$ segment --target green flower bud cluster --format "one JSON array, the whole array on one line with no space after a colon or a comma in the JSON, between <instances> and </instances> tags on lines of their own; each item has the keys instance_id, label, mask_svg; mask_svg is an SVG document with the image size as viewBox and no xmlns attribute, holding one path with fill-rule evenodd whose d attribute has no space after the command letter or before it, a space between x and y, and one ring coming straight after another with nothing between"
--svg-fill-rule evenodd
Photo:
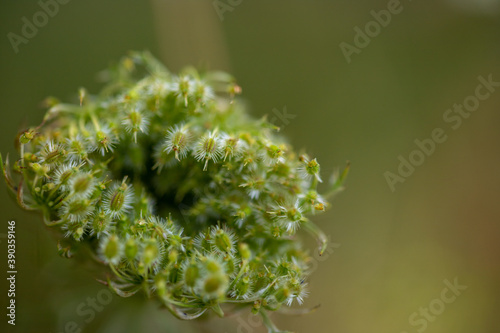
<instances>
[{"instance_id":1,"label":"green flower bud cluster","mask_svg":"<svg viewBox=\"0 0 500 333\"><path fill-rule=\"evenodd\" d=\"M49 99L49 109L41 125L20 133L17 141L21 157L12 168L2 163L3 172L8 185L23 208L42 212L45 223L60 234L58 247L61 255L68 257L89 248L98 262L108 267L106 284L120 296L130 296L141 290L158 299L178 318L195 319L209 310L221 316L231 308L247 306L255 313L278 310L284 304L301 303L306 294L309 254L297 241L296 232L303 227L318 239L321 252L325 250L327 237L308 219L312 215L325 210L329 205L325 196L318 193L317 186L321 182L319 162L306 155L297 155L286 141L276 134L277 128L264 119L253 120L233 97L242 90L228 74L217 72L199 73L189 68L179 75L172 74L148 53L132 53L105 74L109 82L99 95L90 95L82 88L78 104L67 104ZM334 178L326 193L330 195L340 190L348 168Z\"/></svg>"}]
</instances>

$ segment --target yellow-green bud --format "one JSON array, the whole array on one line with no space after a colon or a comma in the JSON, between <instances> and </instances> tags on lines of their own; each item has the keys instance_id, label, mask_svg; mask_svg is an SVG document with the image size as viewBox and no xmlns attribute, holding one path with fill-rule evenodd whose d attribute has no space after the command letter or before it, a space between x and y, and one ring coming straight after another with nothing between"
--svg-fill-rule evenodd
<instances>
[{"instance_id":1,"label":"yellow-green bud","mask_svg":"<svg viewBox=\"0 0 500 333\"><path fill-rule=\"evenodd\" d=\"M138 252L138 246L136 240L133 238L129 238L125 244L125 254L128 260L130 261L134 260Z\"/></svg>"},{"instance_id":2,"label":"yellow-green bud","mask_svg":"<svg viewBox=\"0 0 500 333\"><path fill-rule=\"evenodd\" d=\"M102 250L101 250L103 258L106 262L117 265L116 264L120 261L122 252L122 246L119 239L117 235L111 235L104 240L102 244Z\"/></svg>"},{"instance_id":3,"label":"yellow-green bud","mask_svg":"<svg viewBox=\"0 0 500 333\"><path fill-rule=\"evenodd\" d=\"M243 259L250 259L251 255L251 252L249 247L248 244L244 243L240 243L239 246L239 251L242 258Z\"/></svg>"},{"instance_id":4,"label":"yellow-green bud","mask_svg":"<svg viewBox=\"0 0 500 333\"><path fill-rule=\"evenodd\" d=\"M150 267L158 258L160 254L160 252L157 241L154 239L150 239L148 240L147 240L143 250L142 257L142 262L144 263L145 267Z\"/></svg>"}]
</instances>

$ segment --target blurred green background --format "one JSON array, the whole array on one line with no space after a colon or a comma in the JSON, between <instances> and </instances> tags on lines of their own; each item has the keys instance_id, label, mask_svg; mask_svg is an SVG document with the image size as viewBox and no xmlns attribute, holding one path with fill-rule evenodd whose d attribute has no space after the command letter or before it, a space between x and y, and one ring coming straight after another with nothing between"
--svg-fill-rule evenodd
<instances>
[{"instance_id":1,"label":"blurred green background","mask_svg":"<svg viewBox=\"0 0 500 333\"><path fill-rule=\"evenodd\" d=\"M474 93L480 75L500 81L500 1L494 0L401 1L402 10L348 64L339 46L343 42L353 44L355 26L363 27L374 18L369 12L386 9L389 1L278 1L220 0L227 8L220 18L211 0L87 1L74 0L60 6L59 12L15 53L7 33L21 34L24 16L30 20L42 8L34 1L2 1L0 5L0 150L3 156L8 152L14 157L13 139L20 128L40 123L44 112L39 103L48 95L70 101L82 85L95 93L100 87L96 74L130 50L150 50L174 70L192 64L202 68L229 70L243 88L243 99L255 117L285 109L294 118L280 125L295 147L308 149L321 163L324 177L349 159L352 163L346 191L337 197L331 210L316 219L335 245L312 275L306 307L322 304L316 312L302 317L273 314L280 327L299 332L420 332L489 333L500 332L500 240L500 112L500 87L454 131L442 118L446 110ZM111 303L95 311L96 319L76 313L80 305L89 310L87 297L96 297L103 289L86 269L57 256L56 243L37 216L22 212L8 196L2 181L0 196L0 276L6 276L6 244L7 220L17 220L17 319L15 328L6 325L5 308L7 304L5 277L0 284L1 332L24 332L154 332L266 332L245 312L239 317L187 323L171 319L171 315L139 297L123 300L114 297ZM397 173L399 155L407 158L416 148L414 140L429 138L434 128L443 128L448 137L393 193L384 178L385 171ZM412 326L408 317L440 299L445 279L455 280L468 287L423 329L423 324Z\"/></svg>"}]
</instances>

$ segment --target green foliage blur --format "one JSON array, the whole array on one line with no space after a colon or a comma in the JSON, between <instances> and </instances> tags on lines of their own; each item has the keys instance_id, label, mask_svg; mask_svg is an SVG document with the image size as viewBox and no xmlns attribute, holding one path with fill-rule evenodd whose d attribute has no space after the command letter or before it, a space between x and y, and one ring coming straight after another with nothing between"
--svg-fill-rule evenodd
<instances>
[{"instance_id":1,"label":"green foliage blur","mask_svg":"<svg viewBox=\"0 0 500 333\"><path fill-rule=\"evenodd\" d=\"M420 332L498 333L500 228L499 191L500 89L481 101L476 111L460 113L461 124L456 130L443 118L448 111L475 94L479 76L500 81L500 5L496 0L401 1L402 10L347 62L340 45L343 41L354 46L356 31L375 19L371 11L387 10L389 1L239 1L221 14L211 1L84 1L73 0L59 7L59 11L15 52L8 37L9 33L22 34L23 16L30 20L41 8L37 2L7 1L0 3L0 108L0 152L14 155L14 139L19 129L39 124L45 111L40 105L47 95L74 101L81 86L95 93L101 86L97 74L131 50L150 50L175 72L188 64L204 69L225 69L235 76L243 90L242 95L254 116L270 115L297 149L304 148L320 161L324 175L349 160L353 163L345 191L335 198L331 210L314 220L330 237L333 244L328 256L318 261L310 282L310 292L305 307L322 306L306 316L273 315L279 326L297 332ZM0 195L0 274L6 275L7 248L6 244L7 220L16 219L17 252L16 327L8 326L5 311L7 302L5 278L0 284L1 332L139 332L265 332L248 314L192 323L173 320L169 313L139 297L102 303L102 286L92 279L93 272L80 264L58 257L55 239L44 227L39 216L21 211L7 193L2 180ZM437 127L443 129L448 138L433 149L414 170L391 190L384 173L398 174L399 165L420 149L414 140L427 141ZM446 281L455 281L468 287L452 303L439 303ZM420 310L431 307L440 314L426 318Z\"/></svg>"}]
</instances>

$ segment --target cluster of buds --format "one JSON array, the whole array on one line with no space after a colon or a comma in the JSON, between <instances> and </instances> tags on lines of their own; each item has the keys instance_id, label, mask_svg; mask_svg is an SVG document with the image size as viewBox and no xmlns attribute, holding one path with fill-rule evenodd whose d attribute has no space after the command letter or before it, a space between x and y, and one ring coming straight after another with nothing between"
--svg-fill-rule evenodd
<instances>
[{"instance_id":1,"label":"cluster of buds","mask_svg":"<svg viewBox=\"0 0 500 333\"><path fill-rule=\"evenodd\" d=\"M17 140L20 157L12 167L0 161L6 182L22 208L41 212L45 223L59 235L59 252L69 258L85 246L95 253L90 257L105 269L100 280L120 296L128 297L140 291L159 300L179 319L194 319L210 311L222 316L233 308L247 306L256 314L261 314L272 328L265 311L278 311L281 306L304 301L310 256L297 240L297 230L305 229L318 239L320 252L325 250L327 238L307 217L328 208L327 198L317 192L320 168L316 159L296 155L291 146L273 132L273 127L264 120L252 120L233 96L242 91L229 75L218 72L198 73L191 69L177 76L172 74L148 53L132 53L106 74L110 83L96 96L81 89L79 103L67 105L51 98L48 111L41 125L20 133ZM348 169L336 177L327 192L329 196L341 188Z\"/></svg>"}]
</instances>

